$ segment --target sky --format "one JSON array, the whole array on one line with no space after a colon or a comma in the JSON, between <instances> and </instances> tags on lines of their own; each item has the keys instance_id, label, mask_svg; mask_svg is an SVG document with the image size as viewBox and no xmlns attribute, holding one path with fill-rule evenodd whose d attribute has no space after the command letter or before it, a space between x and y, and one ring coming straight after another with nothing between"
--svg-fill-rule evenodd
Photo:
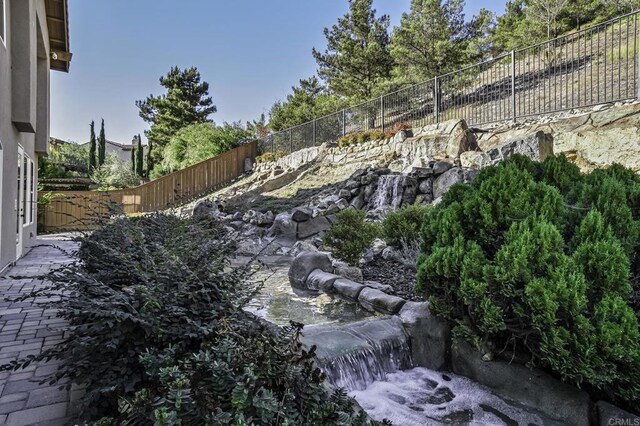
<instances>
[{"instance_id":1,"label":"sky","mask_svg":"<svg viewBox=\"0 0 640 426\"><path fill-rule=\"evenodd\" d=\"M310 52L313 47L323 49L325 45L323 29L332 25L348 10L348 0L113 0L105 1L69 0L70 42L73 57L69 74L53 72L51 80L51 137L83 143L89 139L89 122L104 119L107 139L128 144L137 133L142 134L149 126L139 118L135 102L151 94L158 95L164 92L158 78L175 65L182 67L196 66L210 86L210 94L219 111L211 116L216 123L253 120L267 112L274 101L284 98L301 78L308 78L316 72L316 64ZM393 26L397 25L403 12L409 11L410 0L373 0L378 14L389 14ZM466 14L469 18L483 7L500 13L504 11L505 0L467 0Z\"/></svg>"}]
</instances>

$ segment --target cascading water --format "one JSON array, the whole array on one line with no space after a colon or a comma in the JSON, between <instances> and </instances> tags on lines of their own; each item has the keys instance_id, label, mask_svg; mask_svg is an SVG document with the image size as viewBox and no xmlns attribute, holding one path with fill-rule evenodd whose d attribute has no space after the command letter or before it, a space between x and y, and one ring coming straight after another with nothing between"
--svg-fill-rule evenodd
<instances>
[{"instance_id":1,"label":"cascading water","mask_svg":"<svg viewBox=\"0 0 640 426\"><path fill-rule=\"evenodd\" d=\"M377 188L372 197L369 206L372 210L386 207L390 207L395 210L399 208L401 204L407 179L407 175L399 174L397 175L386 175L380 176Z\"/></svg>"}]
</instances>

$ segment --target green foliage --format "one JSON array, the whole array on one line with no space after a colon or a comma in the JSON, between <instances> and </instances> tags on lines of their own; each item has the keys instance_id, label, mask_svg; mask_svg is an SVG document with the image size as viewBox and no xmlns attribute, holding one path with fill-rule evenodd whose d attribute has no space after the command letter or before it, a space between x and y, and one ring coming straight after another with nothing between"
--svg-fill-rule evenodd
<instances>
[{"instance_id":1,"label":"green foliage","mask_svg":"<svg viewBox=\"0 0 640 426\"><path fill-rule=\"evenodd\" d=\"M315 118L327 115L347 106L346 101L334 95L328 93L315 76L306 80L300 80L300 85L297 87L292 87L292 93L288 95L285 101L277 101L272 107L269 113L269 126L273 131L277 131L302 124L311 121ZM255 129L261 130L259 124Z\"/></svg>"},{"instance_id":2,"label":"green foliage","mask_svg":"<svg viewBox=\"0 0 640 426\"><path fill-rule=\"evenodd\" d=\"M153 158L152 157L153 148L153 144L150 140L147 143L147 149L145 161L146 161L146 174L147 178L150 178L154 168ZM139 134L137 139L141 139Z\"/></svg>"},{"instance_id":3,"label":"green foliage","mask_svg":"<svg viewBox=\"0 0 640 426\"><path fill-rule=\"evenodd\" d=\"M372 7L372 0L349 0L349 12L341 18L330 29L325 27L324 34L327 40L327 47L324 53L313 48L313 55L319 66L318 75L327 82L331 92L340 96L364 100L371 98L375 93L376 87L385 79L389 77L394 62L389 52L389 17L385 15L378 18L375 11Z\"/></svg>"},{"instance_id":4,"label":"green foliage","mask_svg":"<svg viewBox=\"0 0 640 426\"><path fill-rule=\"evenodd\" d=\"M373 130L371 131L365 131L353 133L347 135L342 137L338 141L338 145L342 148L354 145L365 143L371 141L381 140L385 138L386 135L380 130Z\"/></svg>"},{"instance_id":5,"label":"green foliage","mask_svg":"<svg viewBox=\"0 0 640 426\"><path fill-rule=\"evenodd\" d=\"M101 166L104 164L106 156L106 140L104 123L104 119L102 119L100 132L97 143L97 166Z\"/></svg>"},{"instance_id":6,"label":"green foliage","mask_svg":"<svg viewBox=\"0 0 640 426\"><path fill-rule=\"evenodd\" d=\"M465 332L484 345L508 352L502 355L510 359L513 352L529 357L532 363L549 369L564 380L577 385L587 384L608 393L610 398L635 409L640 408L640 337L637 318L638 306L631 300L632 284L640 275L637 254L640 243L639 220L634 214L640 202L640 177L618 165L583 176L563 157L549 158L540 165L522 157L515 157L497 166L484 169L471 185L456 185L444 197L442 203L428 212L423 231L424 243L418 271L418 289L426 294L434 312L464 326Z\"/></svg>"},{"instance_id":7,"label":"green foliage","mask_svg":"<svg viewBox=\"0 0 640 426\"><path fill-rule=\"evenodd\" d=\"M142 138L138 137L137 144L135 152L135 171L137 175L141 178L145 176L144 163L144 150L141 139Z\"/></svg>"},{"instance_id":8,"label":"green foliage","mask_svg":"<svg viewBox=\"0 0 640 426\"><path fill-rule=\"evenodd\" d=\"M98 186L98 190L104 191L116 189L120 189L134 187L140 185L140 178L136 173L132 171L130 165L122 161L115 154L108 154L104 164L99 167L91 174L91 178Z\"/></svg>"},{"instance_id":9,"label":"green foliage","mask_svg":"<svg viewBox=\"0 0 640 426\"><path fill-rule=\"evenodd\" d=\"M93 120L90 125L90 133L89 152L88 167L90 174L95 170L97 166L96 149L96 144L95 125Z\"/></svg>"},{"instance_id":10,"label":"green foliage","mask_svg":"<svg viewBox=\"0 0 640 426\"><path fill-rule=\"evenodd\" d=\"M299 337L302 326L297 324L278 330L241 309L257 289L247 281L249 267L232 268L228 262L235 250L233 240L221 224L202 218L181 219L173 215L155 214L133 219L119 219L83 238L79 253L80 262L69 265L47 277L53 283L51 288L23 295L21 299L66 294L65 300L49 302L71 326L67 337L59 344L40 355L6 365L2 369L25 367L34 360L54 358L62 361L61 368L51 383L67 378L86 387L82 403L86 420L106 424L123 424L298 425L315 424L368 425L365 415L355 414L353 400L342 391L330 392L325 388L323 373L313 364L314 351L301 350Z\"/></svg>"},{"instance_id":11,"label":"green foliage","mask_svg":"<svg viewBox=\"0 0 640 426\"><path fill-rule=\"evenodd\" d=\"M274 153L272 152L267 152L256 157L256 162L258 163L262 163L275 161L285 156L287 154L283 151L279 150Z\"/></svg>"},{"instance_id":12,"label":"green foliage","mask_svg":"<svg viewBox=\"0 0 640 426\"><path fill-rule=\"evenodd\" d=\"M415 204L403 208L395 212L389 213L384 219L382 223L383 234L386 242L391 246L398 248L402 247L403 242L409 243L420 239L420 231L430 209L430 206Z\"/></svg>"},{"instance_id":13,"label":"green foliage","mask_svg":"<svg viewBox=\"0 0 640 426\"><path fill-rule=\"evenodd\" d=\"M166 76L160 77L160 84L167 90L166 94L158 96L149 95L145 100L137 101L136 105L139 109L139 116L152 126L146 135L148 140L157 148L152 154L154 163L161 163L164 148L169 144L172 137L181 129L192 124L206 123L210 121L208 117L217 110L208 94L209 86L207 82L201 82L201 76L197 69L193 67L182 70L173 66Z\"/></svg>"},{"instance_id":14,"label":"green foliage","mask_svg":"<svg viewBox=\"0 0 640 426\"><path fill-rule=\"evenodd\" d=\"M87 147L74 143L52 143L50 146L50 153L48 157L40 157L38 163L39 170L37 175L41 179L68 178L78 176L86 176L88 173L88 152Z\"/></svg>"},{"instance_id":15,"label":"green foliage","mask_svg":"<svg viewBox=\"0 0 640 426\"><path fill-rule=\"evenodd\" d=\"M176 133L164 149L162 167L165 172L174 172L216 156L236 147L243 140L249 137L250 133L237 123L231 124L225 123L221 126L216 126L210 123L201 123L187 126Z\"/></svg>"},{"instance_id":16,"label":"green foliage","mask_svg":"<svg viewBox=\"0 0 640 426\"><path fill-rule=\"evenodd\" d=\"M366 213L362 211L354 209L346 209L337 214L337 220L330 229L323 235L323 243L332 249L333 253L337 258L346 262L352 265L357 265L364 250L371 246L375 238L379 236L381 232L380 228L376 223L365 222Z\"/></svg>"}]
</instances>

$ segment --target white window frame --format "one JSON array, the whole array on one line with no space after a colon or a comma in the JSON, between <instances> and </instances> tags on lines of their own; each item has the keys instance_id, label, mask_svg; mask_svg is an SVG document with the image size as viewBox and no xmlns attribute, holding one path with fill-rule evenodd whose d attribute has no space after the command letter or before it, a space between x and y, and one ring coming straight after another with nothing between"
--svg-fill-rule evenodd
<instances>
[{"instance_id":1,"label":"white window frame","mask_svg":"<svg viewBox=\"0 0 640 426\"><path fill-rule=\"evenodd\" d=\"M3 25L2 30L3 28L3 33L0 33L0 40L2 44L6 49L6 41L8 29L7 28L7 5L6 0L0 0L0 4L2 7L2 16L0 16L0 18L2 21Z\"/></svg>"}]
</instances>

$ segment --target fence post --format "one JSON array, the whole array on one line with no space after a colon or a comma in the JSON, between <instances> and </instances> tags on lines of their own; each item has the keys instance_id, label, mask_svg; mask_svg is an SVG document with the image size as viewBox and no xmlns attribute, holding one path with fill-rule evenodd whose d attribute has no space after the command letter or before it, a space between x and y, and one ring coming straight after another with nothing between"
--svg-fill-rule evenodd
<instances>
[{"instance_id":1,"label":"fence post","mask_svg":"<svg viewBox=\"0 0 640 426\"><path fill-rule=\"evenodd\" d=\"M385 120L384 101L384 96L381 96L380 101L381 115L381 119L382 131L384 134L385 130Z\"/></svg>"},{"instance_id":2,"label":"fence post","mask_svg":"<svg viewBox=\"0 0 640 426\"><path fill-rule=\"evenodd\" d=\"M437 76L434 79L434 107L435 123L439 125L440 103L440 99L439 80Z\"/></svg>"},{"instance_id":3,"label":"fence post","mask_svg":"<svg viewBox=\"0 0 640 426\"><path fill-rule=\"evenodd\" d=\"M343 130L343 136L346 136L346 109L344 109L342 110L343 122Z\"/></svg>"},{"instance_id":4,"label":"fence post","mask_svg":"<svg viewBox=\"0 0 640 426\"><path fill-rule=\"evenodd\" d=\"M511 50L511 72L512 76L511 80L512 100L512 114L513 122L515 123L517 119L516 102L516 59L515 50Z\"/></svg>"},{"instance_id":5,"label":"fence post","mask_svg":"<svg viewBox=\"0 0 640 426\"><path fill-rule=\"evenodd\" d=\"M292 132L292 128L289 129L289 134L290 150L289 154L293 153L293 147Z\"/></svg>"},{"instance_id":6,"label":"fence post","mask_svg":"<svg viewBox=\"0 0 640 426\"><path fill-rule=\"evenodd\" d=\"M317 121L314 117L313 124L313 146L316 146L316 121Z\"/></svg>"}]
</instances>

